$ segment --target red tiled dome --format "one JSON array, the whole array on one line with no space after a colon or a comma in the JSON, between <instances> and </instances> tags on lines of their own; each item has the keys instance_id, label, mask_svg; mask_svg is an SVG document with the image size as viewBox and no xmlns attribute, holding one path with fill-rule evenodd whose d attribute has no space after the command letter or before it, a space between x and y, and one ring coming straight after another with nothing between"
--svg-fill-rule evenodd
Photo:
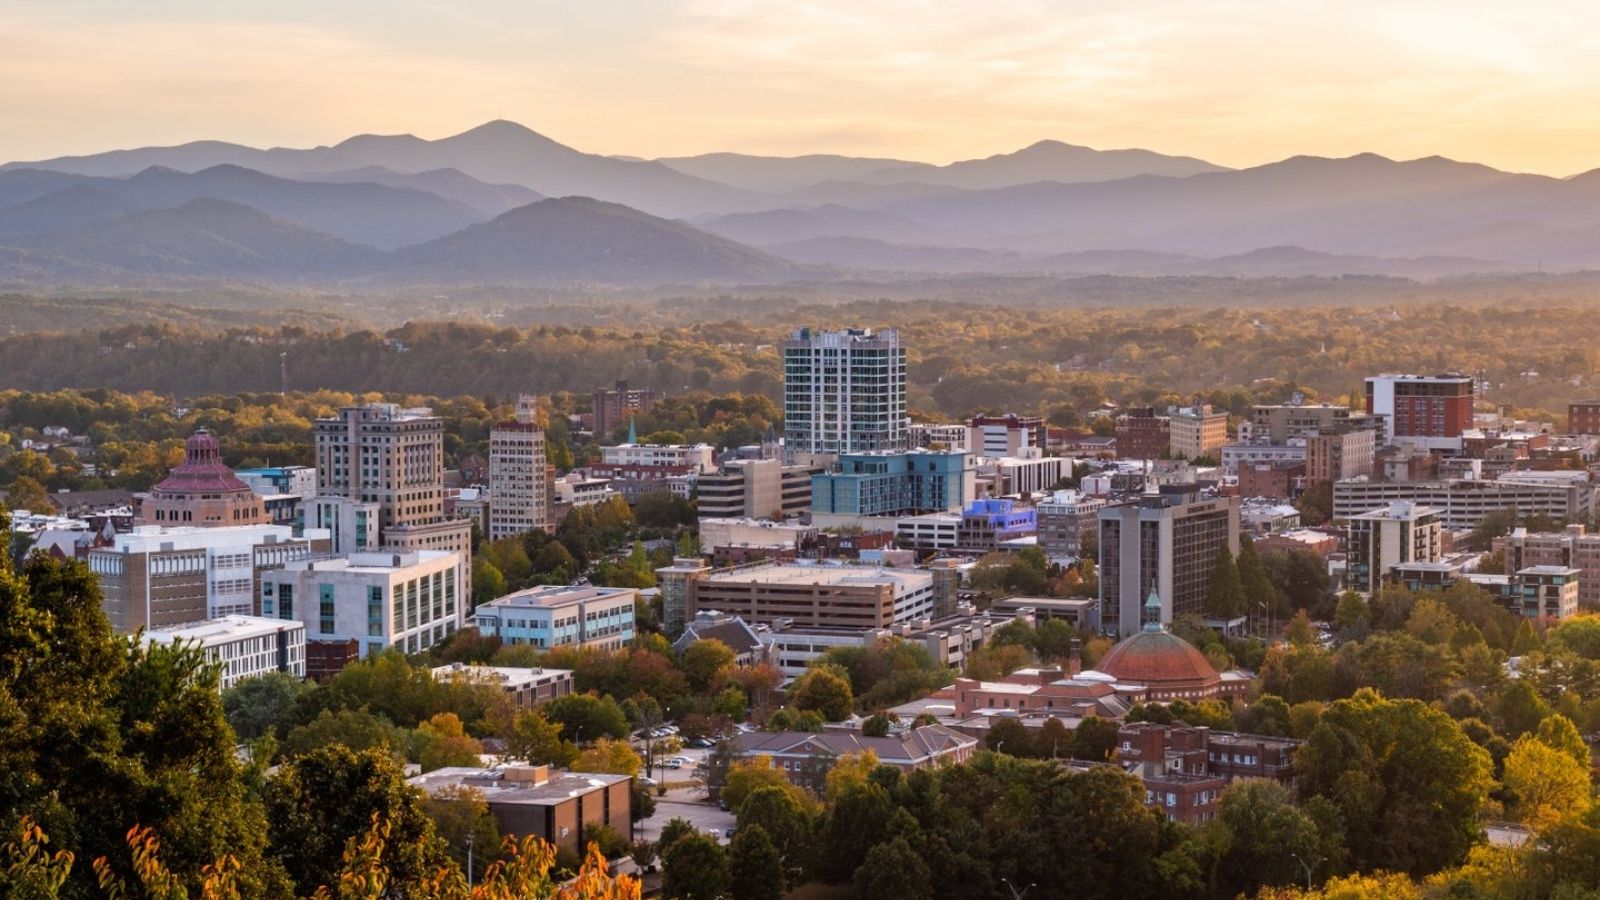
<instances>
[{"instance_id":1,"label":"red tiled dome","mask_svg":"<svg viewBox=\"0 0 1600 900\"><path fill-rule=\"evenodd\" d=\"M250 487L236 477L232 469L223 463L218 442L206 429L200 428L186 441L184 462L172 470L168 477L156 485L152 491L158 495L200 493L249 493Z\"/></svg>"},{"instance_id":2,"label":"red tiled dome","mask_svg":"<svg viewBox=\"0 0 1600 900\"><path fill-rule=\"evenodd\" d=\"M1164 689L1190 687L1197 689L1210 688L1220 684L1221 678L1207 658L1191 644L1165 630L1145 630L1115 645L1099 662L1095 668L1116 678L1119 682L1144 684L1154 688Z\"/></svg>"}]
</instances>

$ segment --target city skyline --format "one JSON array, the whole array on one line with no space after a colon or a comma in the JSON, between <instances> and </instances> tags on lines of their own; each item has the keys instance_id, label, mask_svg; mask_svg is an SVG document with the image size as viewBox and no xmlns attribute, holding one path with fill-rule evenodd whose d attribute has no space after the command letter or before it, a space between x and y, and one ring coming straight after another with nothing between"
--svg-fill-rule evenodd
<instances>
[{"instance_id":1,"label":"city skyline","mask_svg":"<svg viewBox=\"0 0 1600 900\"><path fill-rule=\"evenodd\" d=\"M367 132L441 137L503 116L585 151L658 157L713 152L878 155L940 163L1012 151L1045 138L1100 148L1141 147L1242 168L1298 154L1341 156L1370 151L1401 159L1440 155L1511 170L1570 176L1600 166L1592 147L1600 125L1571 115L1600 85L1600 10L1569 3L1538 18L1488 4L1305 4L1289 7L1245 1L1199 7L1157 1L1137 9L1028 0L925 8L905 2L817 2L794 8L717 0L587 5L415 2L402 6L357 2L328 9L296 1L245 14L182 0L149 5L136 12L98 0L48 4L25 0L0 13L0 37L11 50L0 62L0 80L30 87L0 97L0 158L30 159L211 138L259 146L312 146Z\"/></svg>"}]
</instances>

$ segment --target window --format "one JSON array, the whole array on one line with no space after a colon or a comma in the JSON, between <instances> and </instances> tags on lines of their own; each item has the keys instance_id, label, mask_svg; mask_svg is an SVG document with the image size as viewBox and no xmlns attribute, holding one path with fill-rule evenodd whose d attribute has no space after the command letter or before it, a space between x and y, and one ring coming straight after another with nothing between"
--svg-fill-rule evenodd
<instances>
[{"instance_id":1,"label":"window","mask_svg":"<svg viewBox=\"0 0 1600 900\"><path fill-rule=\"evenodd\" d=\"M333 585L327 584L319 584L319 629L321 634L332 634L335 629L335 602Z\"/></svg>"},{"instance_id":2,"label":"window","mask_svg":"<svg viewBox=\"0 0 1600 900\"><path fill-rule=\"evenodd\" d=\"M368 622L368 634L375 637L383 635L383 591L380 586L368 586L367 618Z\"/></svg>"},{"instance_id":3,"label":"window","mask_svg":"<svg viewBox=\"0 0 1600 900\"><path fill-rule=\"evenodd\" d=\"M279 586L279 614L282 619L294 619L293 585L286 583Z\"/></svg>"}]
</instances>

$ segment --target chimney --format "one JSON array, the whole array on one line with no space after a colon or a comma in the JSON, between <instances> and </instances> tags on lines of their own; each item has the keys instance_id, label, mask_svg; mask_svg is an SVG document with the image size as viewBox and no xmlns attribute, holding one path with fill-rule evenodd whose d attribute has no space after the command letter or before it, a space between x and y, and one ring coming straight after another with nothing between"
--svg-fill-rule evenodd
<instances>
[{"instance_id":1,"label":"chimney","mask_svg":"<svg viewBox=\"0 0 1600 900\"><path fill-rule=\"evenodd\" d=\"M1072 637L1070 644L1069 657L1067 671L1067 677L1076 677L1081 671L1081 639L1077 637Z\"/></svg>"}]
</instances>

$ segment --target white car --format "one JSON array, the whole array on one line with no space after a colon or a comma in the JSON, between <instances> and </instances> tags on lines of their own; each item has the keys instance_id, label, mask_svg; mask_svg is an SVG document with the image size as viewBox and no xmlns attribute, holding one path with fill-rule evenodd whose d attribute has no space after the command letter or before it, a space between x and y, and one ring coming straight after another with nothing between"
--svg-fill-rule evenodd
<instances>
[{"instance_id":1,"label":"white car","mask_svg":"<svg viewBox=\"0 0 1600 900\"><path fill-rule=\"evenodd\" d=\"M656 780L648 776L637 776L636 780L642 785L646 787L653 787L657 785Z\"/></svg>"}]
</instances>

